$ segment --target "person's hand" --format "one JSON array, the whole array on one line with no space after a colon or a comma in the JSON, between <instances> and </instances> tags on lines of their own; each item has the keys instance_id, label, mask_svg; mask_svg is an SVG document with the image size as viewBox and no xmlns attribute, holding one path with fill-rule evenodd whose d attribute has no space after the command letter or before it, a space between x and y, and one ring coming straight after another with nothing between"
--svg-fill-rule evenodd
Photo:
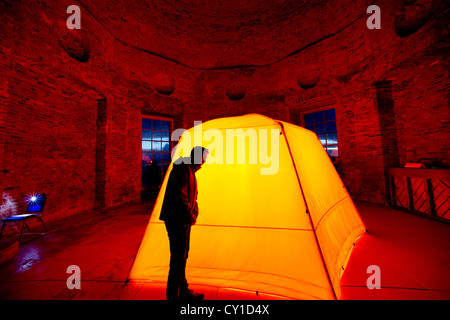
<instances>
[{"instance_id":1,"label":"person's hand","mask_svg":"<svg viewBox=\"0 0 450 320\"><path fill-rule=\"evenodd\" d=\"M196 224L197 216L193 214L190 215L190 220L191 226L195 225Z\"/></svg>"}]
</instances>

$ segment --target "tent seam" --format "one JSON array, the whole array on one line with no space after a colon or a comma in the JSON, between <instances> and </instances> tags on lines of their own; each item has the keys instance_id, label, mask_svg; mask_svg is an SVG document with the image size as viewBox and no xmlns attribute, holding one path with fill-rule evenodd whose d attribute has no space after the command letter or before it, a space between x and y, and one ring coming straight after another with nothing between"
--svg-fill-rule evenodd
<instances>
[{"instance_id":1,"label":"tent seam","mask_svg":"<svg viewBox=\"0 0 450 320\"><path fill-rule=\"evenodd\" d=\"M314 224L307 204L306 199L302 186L295 162L293 157L283 124L281 121L278 121L287 146L297 179L305 205L310 221L313 231L316 242L322 261L322 263L325 269L330 287L333 294L335 300L337 300L337 295L335 291L331 277L329 273L327 265L321 248L320 243L317 237L316 230L314 227Z\"/></svg>"},{"instance_id":2,"label":"tent seam","mask_svg":"<svg viewBox=\"0 0 450 320\"><path fill-rule=\"evenodd\" d=\"M217 225L199 224L195 224L196 227L214 227L235 228L242 228L255 229L276 230L297 231L315 231L312 229L308 229L292 228L272 227L262 227L242 226L222 225ZM165 222L155 221L151 221L147 224L159 224L163 225L164 223Z\"/></svg>"},{"instance_id":3,"label":"tent seam","mask_svg":"<svg viewBox=\"0 0 450 320\"><path fill-rule=\"evenodd\" d=\"M346 196L335 203L326 211L324 213L318 222L314 230L317 230L322 220L326 220L325 217L328 217L328 214L332 208L336 207L337 205L342 203L345 199L350 198L350 195L348 195Z\"/></svg>"}]
</instances>

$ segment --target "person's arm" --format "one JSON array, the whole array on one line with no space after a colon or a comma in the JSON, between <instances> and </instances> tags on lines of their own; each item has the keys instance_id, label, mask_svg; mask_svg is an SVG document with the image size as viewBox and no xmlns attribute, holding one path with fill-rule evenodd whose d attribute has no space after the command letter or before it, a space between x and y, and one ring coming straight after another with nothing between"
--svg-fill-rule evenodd
<instances>
[{"instance_id":1,"label":"person's arm","mask_svg":"<svg viewBox=\"0 0 450 320\"><path fill-rule=\"evenodd\" d=\"M195 203L195 204L192 211L191 216L191 225L194 225L196 222L198 215L198 205L196 200Z\"/></svg>"},{"instance_id":2,"label":"person's arm","mask_svg":"<svg viewBox=\"0 0 450 320\"><path fill-rule=\"evenodd\" d=\"M193 225L195 224L198 212L198 206L195 200L195 204L190 203L189 194L189 172L182 169L176 172L176 180L175 185L179 187L177 187L176 197L177 205L178 209L179 221L186 225Z\"/></svg>"},{"instance_id":3,"label":"person's arm","mask_svg":"<svg viewBox=\"0 0 450 320\"><path fill-rule=\"evenodd\" d=\"M189 214L190 203L189 202L189 181L186 172L182 172L180 175L180 183L179 198L181 202L182 208L181 212L188 214Z\"/></svg>"}]
</instances>

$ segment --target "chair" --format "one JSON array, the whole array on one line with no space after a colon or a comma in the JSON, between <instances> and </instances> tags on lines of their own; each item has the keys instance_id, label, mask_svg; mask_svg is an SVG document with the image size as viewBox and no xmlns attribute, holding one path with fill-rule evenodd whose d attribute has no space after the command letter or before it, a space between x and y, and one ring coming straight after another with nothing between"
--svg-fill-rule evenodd
<instances>
[{"instance_id":1,"label":"chair","mask_svg":"<svg viewBox=\"0 0 450 320\"><path fill-rule=\"evenodd\" d=\"M22 221L22 224L19 238L19 242L20 242L23 232L24 225L30 232L30 229L26 223L26 219L27 220L31 218L36 218L41 221L43 225L46 232L47 232L47 229L42 218L43 211L46 200L46 194L40 193L32 197L28 205L27 210L25 214L18 215L14 215L8 218L2 219L2 226L0 234L0 238L3 234L3 231L7 222L13 222Z\"/></svg>"}]
</instances>

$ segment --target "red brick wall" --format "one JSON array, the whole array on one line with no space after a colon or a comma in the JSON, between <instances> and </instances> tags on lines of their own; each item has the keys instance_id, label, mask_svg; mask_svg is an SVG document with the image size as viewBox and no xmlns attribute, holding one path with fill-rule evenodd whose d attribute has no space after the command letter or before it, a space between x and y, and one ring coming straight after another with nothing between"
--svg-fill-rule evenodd
<instances>
[{"instance_id":1,"label":"red brick wall","mask_svg":"<svg viewBox=\"0 0 450 320\"><path fill-rule=\"evenodd\" d=\"M409 162L420 162L430 167L450 167L450 115L448 71L450 67L448 61L448 50L438 51L433 55L421 54L409 63L401 66L393 72L392 76L396 79L393 90L396 112L396 118L400 160L402 164Z\"/></svg>"},{"instance_id":2,"label":"red brick wall","mask_svg":"<svg viewBox=\"0 0 450 320\"><path fill-rule=\"evenodd\" d=\"M27 193L45 192L48 196L46 207L47 219L51 220L93 208L95 187L96 105L95 97L89 91L67 78L56 77L42 70L31 70L26 66L15 63L12 70L5 71L9 75L8 80L6 121L2 123L2 148L2 189L11 197L15 199L19 211L24 211Z\"/></svg>"}]
</instances>

